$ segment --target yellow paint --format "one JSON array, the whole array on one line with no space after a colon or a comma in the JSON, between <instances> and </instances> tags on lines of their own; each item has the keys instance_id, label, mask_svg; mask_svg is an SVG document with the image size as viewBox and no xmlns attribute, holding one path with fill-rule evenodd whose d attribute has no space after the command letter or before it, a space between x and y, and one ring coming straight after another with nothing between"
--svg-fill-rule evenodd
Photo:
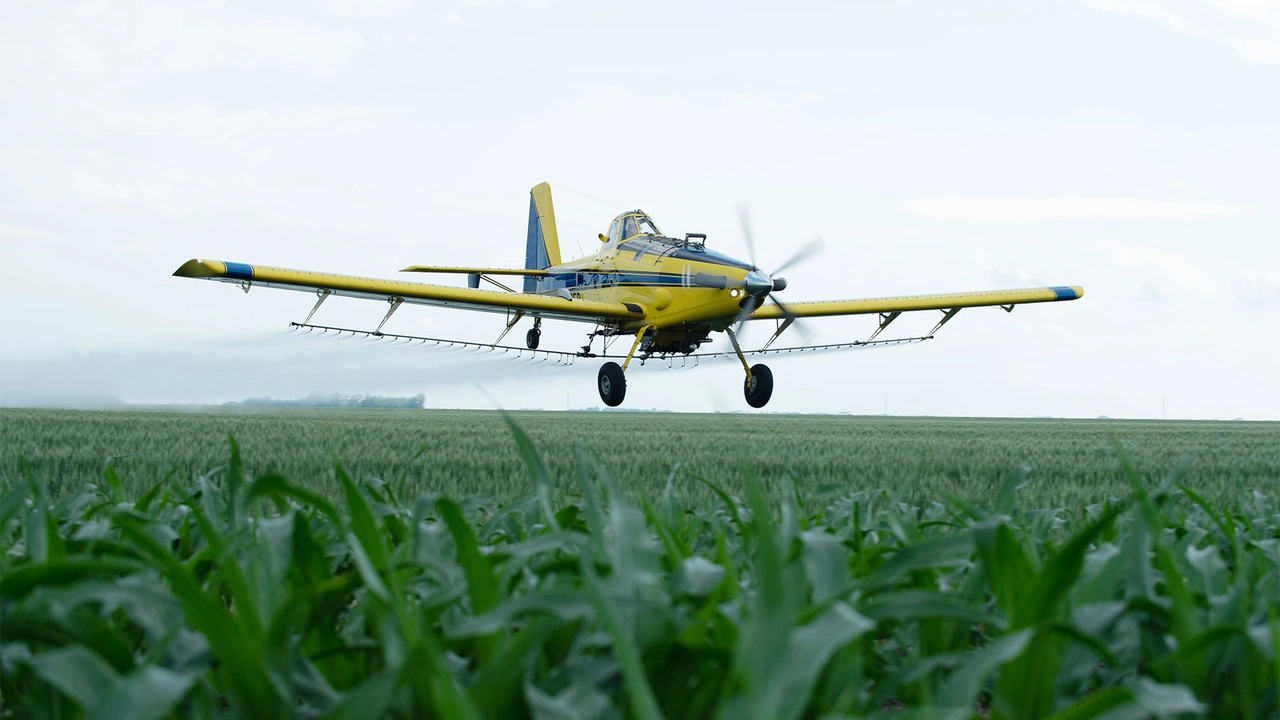
<instances>
[{"instance_id":1,"label":"yellow paint","mask_svg":"<svg viewBox=\"0 0 1280 720\"><path fill-rule=\"evenodd\" d=\"M655 309L659 311L664 311L670 306L673 298L670 291L665 288L660 288L655 291L653 296Z\"/></svg>"},{"instance_id":2,"label":"yellow paint","mask_svg":"<svg viewBox=\"0 0 1280 720\"><path fill-rule=\"evenodd\" d=\"M786 302L788 312L795 317L811 317L866 314L900 311L941 310L987 306L1013 305L1059 301L1057 294L1050 287L1024 289L864 299L808 302ZM777 305L765 305L754 312L749 319L753 320L786 318L786 314ZM1084 290L1079 286L1070 286L1078 298L1083 296Z\"/></svg>"},{"instance_id":3,"label":"yellow paint","mask_svg":"<svg viewBox=\"0 0 1280 720\"><path fill-rule=\"evenodd\" d=\"M524 310L543 316L574 320L614 322L631 318L643 318L643 313L635 313L620 303L588 300L572 300L546 295L532 295L440 286L413 282L384 280L337 274L252 265L252 286L311 291L324 288L336 295L379 300L398 298L408 303L447 306L486 311ZM174 276L243 282L226 276L226 263L196 259L187 262L175 272Z\"/></svg>"},{"instance_id":4,"label":"yellow paint","mask_svg":"<svg viewBox=\"0 0 1280 720\"><path fill-rule=\"evenodd\" d=\"M545 243L550 267L561 264L561 255L550 185L544 182L534 187L531 191L538 214Z\"/></svg>"},{"instance_id":5,"label":"yellow paint","mask_svg":"<svg viewBox=\"0 0 1280 720\"><path fill-rule=\"evenodd\" d=\"M650 325L644 327L638 332L625 360L621 367L622 371L626 370L646 332L654 328Z\"/></svg>"}]
</instances>

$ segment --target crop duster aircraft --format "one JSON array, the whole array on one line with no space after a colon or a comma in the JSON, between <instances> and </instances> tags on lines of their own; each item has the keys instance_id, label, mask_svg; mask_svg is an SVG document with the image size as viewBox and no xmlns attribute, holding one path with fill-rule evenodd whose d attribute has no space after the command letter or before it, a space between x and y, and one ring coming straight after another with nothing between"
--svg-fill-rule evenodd
<instances>
[{"instance_id":1,"label":"crop duster aircraft","mask_svg":"<svg viewBox=\"0 0 1280 720\"><path fill-rule=\"evenodd\" d=\"M256 286L315 292L317 300L306 320L294 327L343 331L347 329L309 324L321 304L331 295L380 300L390 305L381 323L368 334L383 337L382 326L403 302L507 314L506 330L488 347L537 353L571 362L576 358L605 358L596 382L601 399L608 407L621 405L626 393L625 372L634 359L689 357L736 356L745 371L744 396L750 407L765 407L773 392L773 375L765 364L751 364L747 357L819 350L834 350L927 340L963 308L1000 307L1010 312L1015 305L1076 300L1084 295L1081 286L1065 286L865 299L783 302L776 297L789 285L780 272L817 251L812 242L771 274L751 262L735 259L708 248L704 234L688 233L682 239L663 234L648 215L639 209L620 214L612 222L595 255L563 262L549 184L543 183L531 189L525 268L410 266L402 272L466 275L467 288L198 259L185 262L174 275L238 284L245 292ZM772 347L774 341L799 318L878 314L879 325L870 339L836 344ZM538 350L543 319L578 321L596 326L579 352ZM920 337L880 339L881 333L904 312L942 312L934 330ZM759 349L743 351L736 332L744 322L775 321L775 334ZM501 345L502 338L526 316L533 321L523 349ZM698 353L714 332L726 334L733 351ZM386 334L391 337L479 347L479 343ZM612 344L619 338L631 338L629 352L610 355ZM524 279L520 293L497 279L505 275ZM741 216L749 252L755 256L750 225L745 214ZM601 353L592 352L596 337L601 338ZM482 279L498 289L480 289Z\"/></svg>"}]
</instances>

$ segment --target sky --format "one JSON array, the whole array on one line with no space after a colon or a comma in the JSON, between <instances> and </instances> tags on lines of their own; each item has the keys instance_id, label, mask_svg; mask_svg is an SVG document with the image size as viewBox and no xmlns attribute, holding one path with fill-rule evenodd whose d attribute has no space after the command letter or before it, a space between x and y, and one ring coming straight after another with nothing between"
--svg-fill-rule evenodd
<instances>
[{"instance_id":1,"label":"sky","mask_svg":"<svg viewBox=\"0 0 1280 720\"><path fill-rule=\"evenodd\" d=\"M474 353L431 351L381 341L302 336L286 329L311 309L308 295L171 277L192 256L390 278L410 264L522 266L530 187L552 182L564 256L579 257L620 210L641 207L670 235L704 231L710 248L747 257L735 208L750 204L760 266L774 268L817 235L823 255L789 271L783 299L795 301L1075 284L1087 291L1077 302L962 311L933 340L912 346L771 360L776 386L767 411L905 415L1280 419L1280 342L1274 332L1280 300L1280 0L1064 0L1047 2L599 3L564 0L316 0L312 2L15 2L0 14L0 405L218 403L250 397L333 393L425 396L430 407L599 408L595 360L557 368ZM626 408L745 412L741 367L720 361L684 369L629 369ZM385 331L492 342L502 330L502 316L406 305ZM339 298L325 303L316 322L371 330L386 311L382 304ZM865 339L875 328L874 317L811 320L813 343ZM575 349L590 326L547 321L542 348ZM938 318L930 312L895 322L899 334L926 332ZM770 332L757 326L746 342L762 343Z\"/></svg>"}]
</instances>

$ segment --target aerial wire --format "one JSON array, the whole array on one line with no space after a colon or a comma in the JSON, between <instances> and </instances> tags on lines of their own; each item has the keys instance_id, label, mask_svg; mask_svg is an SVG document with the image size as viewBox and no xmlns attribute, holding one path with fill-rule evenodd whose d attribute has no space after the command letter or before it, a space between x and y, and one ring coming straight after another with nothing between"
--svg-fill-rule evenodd
<instances>
[{"instance_id":1,"label":"aerial wire","mask_svg":"<svg viewBox=\"0 0 1280 720\"><path fill-rule=\"evenodd\" d=\"M625 209L628 209L628 206L605 199L582 192L559 184L548 183L554 187L569 191L601 202Z\"/></svg>"}]
</instances>

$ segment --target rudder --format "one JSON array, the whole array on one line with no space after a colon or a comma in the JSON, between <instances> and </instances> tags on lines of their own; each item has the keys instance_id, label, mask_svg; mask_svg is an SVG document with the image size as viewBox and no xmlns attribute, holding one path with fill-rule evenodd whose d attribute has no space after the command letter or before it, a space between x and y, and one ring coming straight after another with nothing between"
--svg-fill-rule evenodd
<instances>
[{"instance_id":1,"label":"rudder","mask_svg":"<svg viewBox=\"0 0 1280 720\"><path fill-rule=\"evenodd\" d=\"M550 185L544 182L531 189L531 196L526 246L526 262L525 269L541 270L561 263L561 258ZM526 277L524 281L524 292L529 293L539 292L538 278Z\"/></svg>"}]
</instances>

